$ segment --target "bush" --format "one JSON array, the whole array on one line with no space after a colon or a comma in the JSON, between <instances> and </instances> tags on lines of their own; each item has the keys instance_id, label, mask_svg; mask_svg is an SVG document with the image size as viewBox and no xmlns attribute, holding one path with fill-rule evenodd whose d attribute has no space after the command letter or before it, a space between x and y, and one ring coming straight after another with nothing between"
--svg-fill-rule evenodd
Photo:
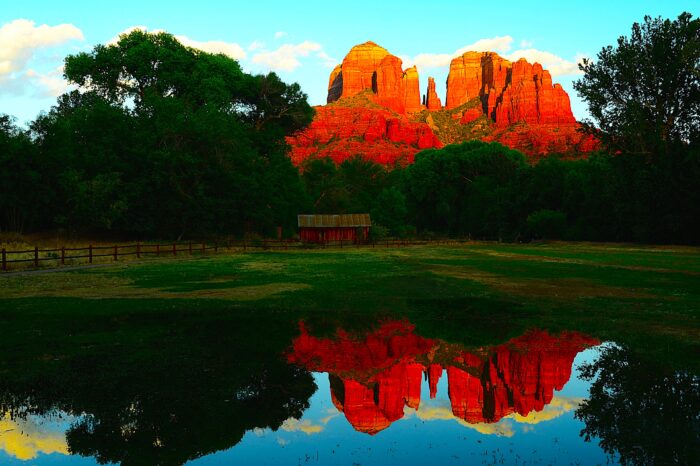
<instances>
[{"instance_id":1,"label":"bush","mask_svg":"<svg viewBox=\"0 0 700 466\"><path fill-rule=\"evenodd\" d=\"M369 239L373 242L379 241L383 240L388 237L389 231L386 227L378 224L374 224L370 229L369 235Z\"/></svg>"}]
</instances>

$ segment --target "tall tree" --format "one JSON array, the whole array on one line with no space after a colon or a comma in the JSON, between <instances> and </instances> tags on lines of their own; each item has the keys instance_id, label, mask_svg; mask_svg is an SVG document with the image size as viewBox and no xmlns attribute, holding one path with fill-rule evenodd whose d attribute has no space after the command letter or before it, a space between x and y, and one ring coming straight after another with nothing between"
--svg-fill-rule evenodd
<instances>
[{"instance_id":1,"label":"tall tree","mask_svg":"<svg viewBox=\"0 0 700 466\"><path fill-rule=\"evenodd\" d=\"M671 153L674 149L700 140L700 20L692 18L691 13L683 13L675 20L645 17L643 24L634 23L630 37L622 36L618 39L616 47L609 46L602 49L595 60L584 59L580 67L584 74L583 78L574 83L574 87L587 104L597 127L591 122L586 122L586 128L597 135L613 151L661 156Z\"/></svg>"},{"instance_id":2,"label":"tall tree","mask_svg":"<svg viewBox=\"0 0 700 466\"><path fill-rule=\"evenodd\" d=\"M67 56L65 67L65 77L80 87L82 93L63 98L58 107L36 125L43 147L47 148L66 119L74 120L85 114L84 122L74 125L77 138L64 138L62 148L72 147L66 159L75 159L75 153L82 153L75 172L66 178L79 188L86 166L100 165L99 175L78 191L101 205L84 204L77 212L92 210L91 219L106 207L105 203L119 196L125 199L101 227L147 235L176 236L212 233L241 233L245 230L268 232L278 225L290 225L306 199L298 173L287 156L285 136L309 123L314 114L298 84L286 84L274 73L253 76L243 72L236 61L222 54L215 55L184 46L168 33L152 34L139 30L121 36L116 44L96 46L92 51ZM120 138L110 125L100 125L97 108L114 109L127 117L129 130ZM101 126L105 133L91 139L88 132ZM96 196L95 192L113 191L114 195ZM69 111L60 110L69 102ZM110 153L108 158L97 156Z\"/></svg>"}]
</instances>

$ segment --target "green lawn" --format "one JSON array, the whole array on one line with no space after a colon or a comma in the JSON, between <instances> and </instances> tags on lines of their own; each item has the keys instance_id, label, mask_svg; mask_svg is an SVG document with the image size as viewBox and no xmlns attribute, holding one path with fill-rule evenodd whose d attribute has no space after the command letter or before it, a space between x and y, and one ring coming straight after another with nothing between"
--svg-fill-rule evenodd
<instances>
[{"instance_id":1,"label":"green lawn","mask_svg":"<svg viewBox=\"0 0 700 466\"><path fill-rule=\"evenodd\" d=\"M87 346L149 340L186 322L226 319L273 318L295 323L300 319L311 321L319 332L336 328L371 326L383 318L409 318L421 333L475 346L499 343L532 327L554 330L578 330L606 340L626 343L676 364L697 368L700 350L700 249L685 247L640 247L616 245L568 244L509 245L478 243L455 247L418 246L398 249L370 248L256 253L146 262L95 269L0 277L0 318L4 351L77 351L76 340Z\"/></svg>"}]
</instances>

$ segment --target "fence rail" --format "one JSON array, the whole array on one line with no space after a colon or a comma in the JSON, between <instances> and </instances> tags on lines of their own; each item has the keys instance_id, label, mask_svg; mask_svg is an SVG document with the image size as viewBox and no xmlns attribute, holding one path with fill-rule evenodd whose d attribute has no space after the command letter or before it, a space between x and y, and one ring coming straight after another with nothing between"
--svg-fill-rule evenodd
<instances>
[{"instance_id":1,"label":"fence rail","mask_svg":"<svg viewBox=\"0 0 700 466\"><path fill-rule=\"evenodd\" d=\"M283 240L262 239L254 240L233 241L210 243L203 242L145 243L107 245L89 245L85 247L66 247L47 249L36 248L23 250L9 250L2 248L0 257L1 265L0 270L7 271L14 269L13 264L28 264L36 269L45 264L58 266L93 264L95 259L110 258L111 262L118 262L120 257L135 257L139 259L147 257L159 257L183 255L202 255L212 251L216 253L220 251L231 252L265 250L286 250L297 249L366 247L371 248L386 247L403 247L419 245L458 245L469 241L456 239L442 240L413 240L391 239L361 242L350 240L341 240L323 243L302 243L297 240Z\"/></svg>"}]
</instances>

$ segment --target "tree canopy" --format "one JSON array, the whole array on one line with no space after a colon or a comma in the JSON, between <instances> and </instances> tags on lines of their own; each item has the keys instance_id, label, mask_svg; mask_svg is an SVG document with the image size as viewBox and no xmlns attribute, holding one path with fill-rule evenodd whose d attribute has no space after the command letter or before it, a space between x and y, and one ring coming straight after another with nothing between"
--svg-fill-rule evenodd
<instances>
[{"instance_id":1,"label":"tree canopy","mask_svg":"<svg viewBox=\"0 0 700 466\"><path fill-rule=\"evenodd\" d=\"M176 237L253 231L268 232L279 226L292 227L298 206L307 202L299 176L286 154L285 136L309 123L314 114L298 84L285 84L276 74L252 75L243 72L236 61L224 55L215 55L184 46L168 33L150 34L137 29L109 45L98 45L91 51L66 57L65 76L80 89L61 96L54 107L31 124L31 133L44 166L54 168L46 182L55 195L46 197L54 225L85 232L113 231L142 236Z\"/></svg>"},{"instance_id":2,"label":"tree canopy","mask_svg":"<svg viewBox=\"0 0 700 466\"><path fill-rule=\"evenodd\" d=\"M643 24L634 23L630 37L620 36L616 46L607 46L600 51L595 60L584 59L580 67L585 75L573 85L588 106L595 123L587 122L588 130L593 132L613 151L660 156L669 154L688 144L700 142L700 19L694 19L686 11L675 20L645 17Z\"/></svg>"}]
</instances>

